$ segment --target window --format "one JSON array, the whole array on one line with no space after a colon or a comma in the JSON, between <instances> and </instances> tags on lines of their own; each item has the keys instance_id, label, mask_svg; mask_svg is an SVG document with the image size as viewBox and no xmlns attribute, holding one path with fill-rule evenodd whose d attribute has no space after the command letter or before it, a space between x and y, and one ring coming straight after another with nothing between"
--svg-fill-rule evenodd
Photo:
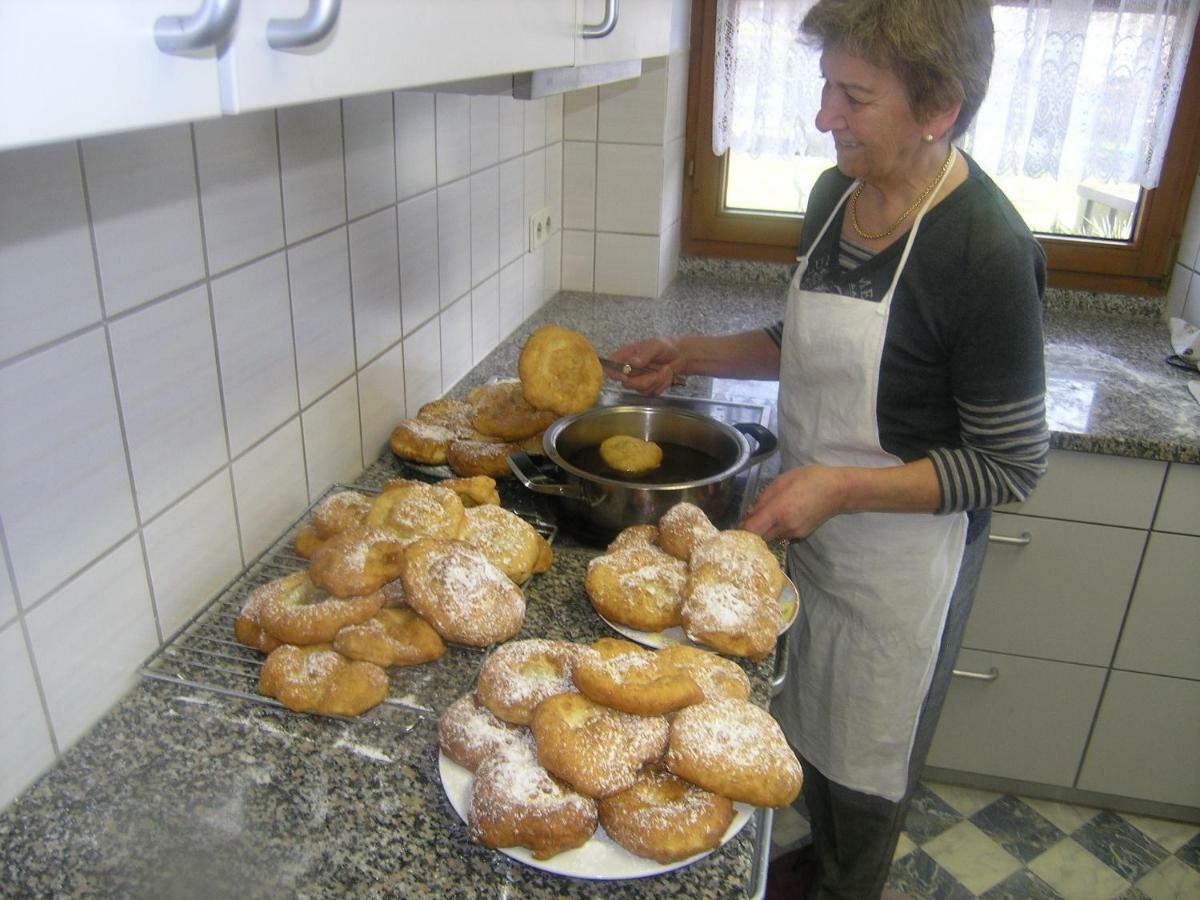
<instances>
[{"instance_id":1,"label":"window","mask_svg":"<svg viewBox=\"0 0 1200 900\"><path fill-rule=\"evenodd\" d=\"M1038 234L1047 252L1052 286L1142 294L1161 294L1165 289L1200 157L1200 36L1188 61L1158 186L1152 190L1141 190L1135 185L1100 185L1086 180L1048 189L1042 180L996 178ZM792 262L799 235L802 208L808 186L820 171L832 164L832 159L764 156L757 159L733 151L718 158L712 154L714 63L717 0L694 0L688 131L688 180L685 192L685 253ZM1020 2L997 4L997 32L1003 28L1003 16ZM1014 89L994 79L989 94ZM1013 42L998 37L998 58ZM970 134L964 146L971 153Z\"/></svg>"}]
</instances>

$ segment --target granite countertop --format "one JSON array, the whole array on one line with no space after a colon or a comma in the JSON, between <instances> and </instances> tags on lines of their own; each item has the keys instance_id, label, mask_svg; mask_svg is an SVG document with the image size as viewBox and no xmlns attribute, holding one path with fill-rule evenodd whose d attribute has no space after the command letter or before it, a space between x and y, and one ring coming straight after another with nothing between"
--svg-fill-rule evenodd
<instances>
[{"instance_id":1,"label":"granite countertop","mask_svg":"<svg viewBox=\"0 0 1200 900\"><path fill-rule=\"evenodd\" d=\"M0 814L0 884L23 895L156 897L322 895L589 896L602 889L593 881L548 874L471 843L440 787L435 738L436 712L472 686L482 652L455 648L412 679L404 706L389 705L355 722L298 715L265 704L162 681L143 680L48 772ZM1185 389L1189 376L1162 363L1170 349L1162 316L1130 315L1067 298L1048 304L1046 323L1052 445L1066 449L1190 463L1200 462L1200 409ZM513 377L520 346L529 332L550 321L583 332L602 352L650 334L744 330L779 319L784 296L779 282L733 283L683 275L659 301L561 292L463 379L452 396L496 376ZM564 538L556 541L555 564L527 585L528 611L521 637L544 636L590 641L609 633L582 593L583 573L595 551ZM605 897L687 896L699 899L745 895L752 879L756 819L735 840L695 865L648 879L604 882ZM697 396L773 402L773 385L691 377L685 391ZM748 665L758 702L765 703L775 661ZM400 471L387 454L358 483L369 486Z\"/></svg>"}]
</instances>

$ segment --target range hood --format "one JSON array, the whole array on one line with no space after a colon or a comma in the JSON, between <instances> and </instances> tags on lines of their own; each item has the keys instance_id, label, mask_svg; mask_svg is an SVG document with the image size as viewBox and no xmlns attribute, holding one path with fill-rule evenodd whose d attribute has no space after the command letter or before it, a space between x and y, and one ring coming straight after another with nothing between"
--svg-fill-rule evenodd
<instances>
[{"instance_id":1,"label":"range hood","mask_svg":"<svg viewBox=\"0 0 1200 900\"><path fill-rule=\"evenodd\" d=\"M529 100L553 96L585 88L637 78L641 75L642 63L640 59L600 63L577 66L567 66L432 85L430 89L439 92L481 95L510 95L516 99Z\"/></svg>"}]
</instances>

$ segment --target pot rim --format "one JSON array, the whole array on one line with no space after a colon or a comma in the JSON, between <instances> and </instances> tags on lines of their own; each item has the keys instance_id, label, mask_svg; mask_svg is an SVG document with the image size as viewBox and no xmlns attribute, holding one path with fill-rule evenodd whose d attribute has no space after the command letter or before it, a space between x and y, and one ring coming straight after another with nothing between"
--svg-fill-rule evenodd
<instances>
[{"instance_id":1,"label":"pot rim","mask_svg":"<svg viewBox=\"0 0 1200 900\"><path fill-rule=\"evenodd\" d=\"M584 481L613 487L640 489L657 492L682 491L723 481L740 473L752 456L751 444L742 433L727 423L686 407L668 404L654 405L625 404L621 405L595 407L575 415L558 419L547 428L543 436L543 449L554 464L564 471ZM566 461L558 451L556 440L559 434L577 421L628 412L647 413L651 415L676 415L699 420L722 431L734 440L739 449L737 459L722 471L706 478L668 483L652 483L612 478L591 473Z\"/></svg>"}]
</instances>

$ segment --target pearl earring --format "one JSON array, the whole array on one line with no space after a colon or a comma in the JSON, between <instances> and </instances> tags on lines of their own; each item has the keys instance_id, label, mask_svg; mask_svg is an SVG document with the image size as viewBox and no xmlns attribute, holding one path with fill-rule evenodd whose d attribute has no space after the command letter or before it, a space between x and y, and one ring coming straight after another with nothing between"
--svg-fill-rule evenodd
<instances>
[{"instance_id":1,"label":"pearl earring","mask_svg":"<svg viewBox=\"0 0 1200 900\"><path fill-rule=\"evenodd\" d=\"M934 139L933 135L930 133L928 133L923 136L923 141L926 143L932 143Z\"/></svg>"}]
</instances>

